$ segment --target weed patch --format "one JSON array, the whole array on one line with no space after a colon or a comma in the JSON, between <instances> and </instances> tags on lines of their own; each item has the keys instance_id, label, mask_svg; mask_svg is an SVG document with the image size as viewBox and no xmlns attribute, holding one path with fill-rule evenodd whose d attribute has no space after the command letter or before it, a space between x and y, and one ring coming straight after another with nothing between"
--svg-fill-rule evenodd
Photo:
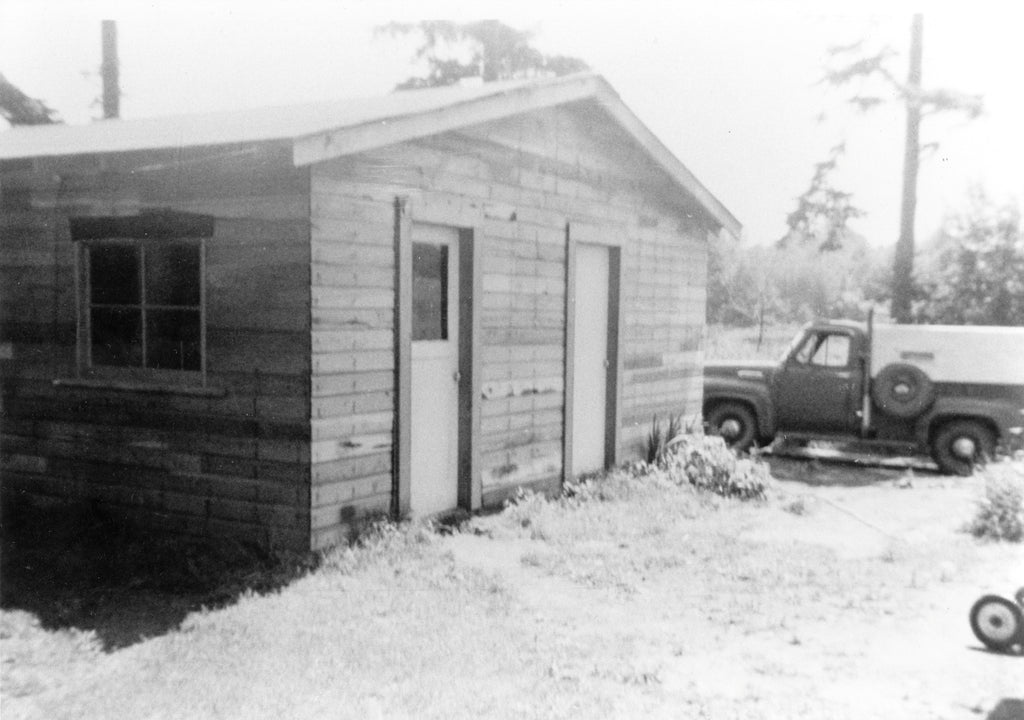
<instances>
[{"instance_id":1,"label":"weed patch","mask_svg":"<svg viewBox=\"0 0 1024 720\"><path fill-rule=\"evenodd\" d=\"M322 557L320 563L325 570L347 575L351 575L371 567L392 566L412 560L422 559L439 536L431 525L423 523L398 523L383 518L367 524L360 532L353 544L334 548L326 552Z\"/></svg>"},{"instance_id":2,"label":"weed patch","mask_svg":"<svg viewBox=\"0 0 1024 720\"><path fill-rule=\"evenodd\" d=\"M985 488L984 495L978 502L974 516L966 525L965 530L975 537L999 541L1016 542L1024 542L1024 460L1018 458L987 466L982 472L985 479Z\"/></svg>"}]
</instances>

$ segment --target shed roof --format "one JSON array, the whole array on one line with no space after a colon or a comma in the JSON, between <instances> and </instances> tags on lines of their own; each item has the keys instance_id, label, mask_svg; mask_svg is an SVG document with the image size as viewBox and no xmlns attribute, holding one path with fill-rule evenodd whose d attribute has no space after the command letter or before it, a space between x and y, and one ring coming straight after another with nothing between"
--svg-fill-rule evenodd
<instances>
[{"instance_id":1,"label":"shed roof","mask_svg":"<svg viewBox=\"0 0 1024 720\"><path fill-rule=\"evenodd\" d=\"M291 141L295 165L304 165L543 108L586 99L596 100L651 156L681 188L693 196L723 228L737 235L742 225L623 103L609 84L597 74L583 73L555 78L487 83L477 86L459 86L401 92L378 97L278 107L127 120L105 120L86 125L51 125L18 127L0 133L0 160L112 153L274 141Z\"/></svg>"}]
</instances>

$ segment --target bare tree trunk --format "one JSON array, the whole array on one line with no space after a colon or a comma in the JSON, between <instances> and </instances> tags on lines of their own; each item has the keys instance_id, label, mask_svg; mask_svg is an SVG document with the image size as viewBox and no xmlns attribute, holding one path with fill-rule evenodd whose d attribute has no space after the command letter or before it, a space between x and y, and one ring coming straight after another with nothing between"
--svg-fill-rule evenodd
<instances>
[{"instance_id":1,"label":"bare tree trunk","mask_svg":"<svg viewBox=\"0 0 1024 720\"><path fill-rule=\"evenodd\" d=\"M923 18L920 13L913 16L910 64L907 87L908 96L906 100L907 112L900 233L895 250L893 277L892 317L898 323L909 323L911 319L911 296L913 287L914 235L917 178L919 162L919 131L921 116L921 95Z\"/></svg>"}]
</instances>

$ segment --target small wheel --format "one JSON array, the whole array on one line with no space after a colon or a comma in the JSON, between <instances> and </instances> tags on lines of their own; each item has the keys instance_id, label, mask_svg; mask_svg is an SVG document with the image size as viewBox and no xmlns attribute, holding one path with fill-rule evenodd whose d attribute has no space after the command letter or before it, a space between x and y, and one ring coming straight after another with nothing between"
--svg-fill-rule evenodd
<instances>
[{"instance_id":1,"label":"small wheel","mask_svg":"<svg viewBox=\"0 0 1024 720\"><path fill-rule=\"evenodd\" d=\"M1006 651L1019 642L1024 642L1024 616L1020 607L1011 601L996 595L985 595L972 606L970 613L970 625L975 635L986 647L998 651Z\"/></svg>"},{"instance_id":2,"label":"small wheel","mask_svg":"<svg viewBox=\"0 0 1024 720\"><path fill-rule=\"evenodd\" d=\"M1015 594L1015 599L1020 606L1024 607L1024 587L1020 587Z\"/></svg>"},{"instance_id":3,"label":"small wheel","mask_svg":"<svg viewBox=\"0 0 1024 720\"><path fill-rule=\"evenodd\" d=\"M891 416L903 419L910 419L918 416L930 407L934 399L934 390L933 383L924 371L915 365L903 363L891 363L880 370L871 383L871 395L877 406L885 413Z\"/></svg>"},{"instance_id":4,"label":"small wheel","mask_svg":"<svg viewBox=\"0 0 1024 720\"><path fill-rule=\"evenodd\" d=\"M931 446L933 458L943 471L950 474L969 476L977 464L982 464L994 457L995 447L995 438L991 430L980 423L970 420L957 420L942 425L933 436Z\"/></svg>"},{"instance_id":5,"label":"small wheel","mask_svg":"<svg viewBox=\"0 0 1024 720\"><path fill-rule=\"evenodd\" d=\"M739 451L746 451L753 445L757 430L756 420L752 411L745 404L728 402L714 406L708 415L706 420L710 434L721 436L729 447Z\"/></svg>"}]
</instances>

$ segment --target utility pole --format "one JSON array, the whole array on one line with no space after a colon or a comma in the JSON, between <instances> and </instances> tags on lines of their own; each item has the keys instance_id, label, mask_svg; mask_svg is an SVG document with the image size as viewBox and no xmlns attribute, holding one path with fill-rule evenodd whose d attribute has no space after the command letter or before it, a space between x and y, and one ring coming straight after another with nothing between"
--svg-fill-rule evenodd
<instances>
[{"instance_id":1,"label":"utility pole","mask_svg":"<svg viewBox=\"0 0 1024 720\"><path fill-rule=\"evenodd\" d=\"M892 318L898 323L909 323L911 319L911 297L913 285L914 233L916 206L916 191L919 162L919 132L921 117L922 50L923 16L919 13L913 16L909 75L908 75L906 104L907 110L900 234L896 245L893 270L893 294L891 310Z\"/></svg>"},{"instance_id":2,"label":"utility pole","mask_svg":"<svg viewBox=\"0 0 1024 720\"><path fill-rule=\"evenodd\" d=\"M102 62L101 66L103 119L115 119L119 117L119 103L120 99L119 78L119 65L117 47L117 32L115 20L103 20L101 24L102 44Z\"/></svg>"}]
</instances>

